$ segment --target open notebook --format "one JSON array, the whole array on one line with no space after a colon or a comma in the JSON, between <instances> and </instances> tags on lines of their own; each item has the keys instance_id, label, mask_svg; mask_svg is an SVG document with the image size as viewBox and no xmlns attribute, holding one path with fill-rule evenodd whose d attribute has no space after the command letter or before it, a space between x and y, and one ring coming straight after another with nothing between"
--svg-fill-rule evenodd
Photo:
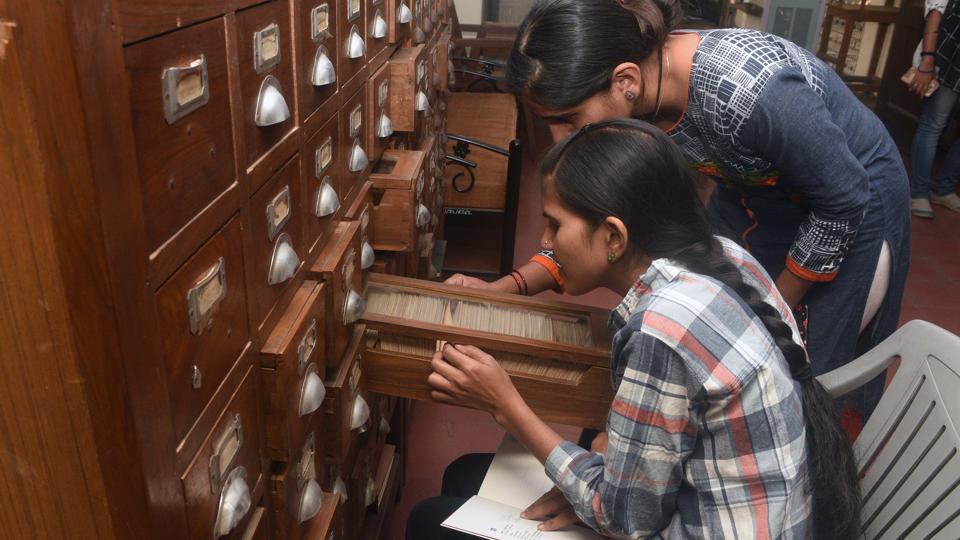
<instances>
[{"instance_id":1,"label":"open notebook","mask_svg":"<svg viewBox=\"0 0 960 540\"><path fill-rule=\"evenodd\" d=\"M444 522L442 526L492 540L594 540L602 537L590 529L580 526L571 526L559 531L544 532L537 529L539 522L520 518L520 512L553 487L553 483L545 473L543 466L530 452L507 433L499 447L478 494L470 499Z\"/></svg>"}]
</instances>

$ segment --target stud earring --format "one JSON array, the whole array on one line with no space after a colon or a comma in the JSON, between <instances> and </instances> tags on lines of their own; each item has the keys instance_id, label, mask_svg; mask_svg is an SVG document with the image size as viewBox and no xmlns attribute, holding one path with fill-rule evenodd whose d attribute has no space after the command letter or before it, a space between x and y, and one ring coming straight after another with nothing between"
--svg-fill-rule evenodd
<instances>
[{"instance_id":1,"label":"stud earring","mask_svg":"<svg viewBox=\"0 0 960 540\"><path fill-rule=\"evenodd\" d=\"M637 99L637 94L634 92L629 90L625 92L625 98L629 101L633 101Z\"/></svg>"},{"instance_id":2,"label":"stud earring","mask_svg":"<svg viewBox=\"0 0 960 540\"><path fill-rule=\"evenodd\" d=\"M608 261L608 263L613 263L616 259L616 255L613 253L608 253L607 259Z\"/></svg>"}]
</instances>

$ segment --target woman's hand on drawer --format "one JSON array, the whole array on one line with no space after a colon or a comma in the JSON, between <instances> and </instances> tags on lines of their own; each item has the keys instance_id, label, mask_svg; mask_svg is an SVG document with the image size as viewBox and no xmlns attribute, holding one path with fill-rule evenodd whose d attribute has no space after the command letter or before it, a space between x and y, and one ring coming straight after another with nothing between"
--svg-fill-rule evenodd
<instances>
[{"instance_id":1,"label":"woman's hand on drawer","mask_svg":"<svg viewBox=\"0 0 960 540\"><path fill-rule=\"evenodd\" d=\"M435 354L431 362L433 373L429 376L428 381L432 388L432 398L438 401L486 410L498 418L506 410L517 403L523 401L507 373L492 356L473 346L448 344L444 346L442 351Z\"/></svg>"},{"instance_id":2,"label":"woman's hand on drawer","mask_svg":"<svg viewBox=\"0 0 960 540\"><path fill-rule=\"evenodd\" d=\"M513 279L509 276L502 277L492 282L488 282L477 278L460 274L455 274L445 280L445 284L449 284L472 288L502 292L513 294L519 294L519 287Z\"/></svg>"}]
</instances>

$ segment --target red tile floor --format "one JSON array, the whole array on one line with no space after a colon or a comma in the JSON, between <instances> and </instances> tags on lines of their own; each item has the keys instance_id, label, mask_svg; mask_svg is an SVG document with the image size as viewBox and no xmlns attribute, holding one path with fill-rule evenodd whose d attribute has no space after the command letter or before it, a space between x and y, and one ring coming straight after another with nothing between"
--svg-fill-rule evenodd
<instances>
[{"instance_id":1,"label":"red tile floor","mask_svg":"<svg viewBox=\"0 0 960 540\"><path fill-rule=\"evenodd\" d=\"M493 452L499 444L503 431L487 413L426 402L416 402L413 406L406 484L394 516L390 540L403 540L403 526L410 510L419 500L439 494L442 473L448 463L463 454L471 452ZM935 220L913 219L913 247L910 271L901 314L901 324L913 319L927 320L960 335L960 215L937 205ZM515 261L523 261L537 251L544 222L541 214L539 185L532 174L525 174L521 190ZM613 307L619 298L607 291L596 291L580 297L565 297L566 300L604 307ZM575 441L580 429L557 425L561 434ZM524 172L537 170L527 162Z\"/></svg>"}]
</instances>

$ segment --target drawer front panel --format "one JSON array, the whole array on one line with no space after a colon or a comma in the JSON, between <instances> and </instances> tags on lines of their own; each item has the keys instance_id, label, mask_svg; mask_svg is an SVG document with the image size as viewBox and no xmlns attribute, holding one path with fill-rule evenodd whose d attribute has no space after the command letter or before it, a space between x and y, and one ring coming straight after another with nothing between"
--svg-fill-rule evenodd
<instances>
[{"instance_id":1,"label":"drawer front panel","mask_svg":"<svg viewBox=\"0 0 960 540\"><path fill-rule=\"evenodd\" d=\"M287 1L275 1L237 13L240 80L244 117L243 122L246 151L244 161L249 168L287 135L294 127L293 114L295 110L289 11Z\"/></svg>"},{"instance_id":2,"label":"drawer front panel","mask_svg":"<svg viewBox=\"0 0 960 540\"><path fill-rule=\"evenodd\" d=\"M340 190L347 205L353 200L362 184L362 182L374 161L369 152L366 133L369 128L367 115L365 111L366 95L366 81L355 94L345 101L341 109L340 120L340 144L343 152L341 160L342 166L342 182Z\"/></svg>"},{"instance_id":3,"label":"drawer front panel","mask_svg":"<svg viewBox=\"0 0 960 540\"><path fill-rule=\"evenodd\" d=\"M340 35L337 28L337 12L339 0L299 0L296 18L298 37L300 104L300 117L302 121L312 115L325 103L337 93L339 86L337 66L340 61Z\"/></svg>"},{"instance_id":4,"label":"drawer front panel","mask_svg":"<svg viewBox=\"0 0 960 540\"><path fill-rule=\"evenodd\" d=\"M369 50L370 44L368 40L366 20L366 0L339 0L338 23L340 58L338 64L338 76L341 88L348 86L354 77L361 72L369 57Z\"/></svg>"},{"instance_id":5,"label":"drawer front panel","mask_svg":"<svg viewBox=\"0 0 960 540\"><path fill-rule=\"evenodd\" d=\"M371 161L376 162L381 158L385 149L390 145L394 132L393 123L389 116L390 90L390 76L389 67L385 65L371 77L367 84L366 93L366 111L367 115L366 148L369 149Z\"/></svg>"},{"instance_id":6,"label":"drawer front panel","mask_svg":"<svg viewBox=\"0 0 960 540\"><path fill-rule=\"evenodd\" d=\"M349 345L338 368L327 382L327 394L324 404L324 447L327 461L331 463L345 463L353 448L360 444L360 438L365 434L370 433L371 423L371 414L362 364L361 351L363 344L365 328L359 324L353 331Z\"/></svg>"},{"instance_id":7,"label":"drawer front panel","mask_svg":"<svg viewBox=\"0 0 960 540\"><path fill-rule=\"evenodd\" d=\"M249 208L251 214L250 243L253 247L249 263L252 319L255 326L259 326L274 307L289 285L294 282L294 277L304 259L302 205L299 156L295 156L250 199Z\"/></svg>"},{"instance_id":8,"label":"drawer front panel","mask_svg":"<svg viewBox=\"0 0 960 540\"><path fill-rule=\"evenodd\" d=\"M178 440L182 439L222 381L248 341L247 307L240 221L236 215L227 225L202 247L155 294L162 337L174 427Z\"/></svg>"},{"instance_id":9,"label":"drawer front panel","mask_svg":"<svg viewBox=\"0 0 960 540\"><path fill-rule=\"evenodd\" d=\"M148 240L151 249L157 249L236 182L227 69L228 62L223 19L218 19L131 46L125 50L126 67L130 78L132 115Z\"/></svg>"},{"instance_id":10,"label":"drawer front panel","mask_svg":"<svg viewBox=\"0 0 960 540\"><path fill-rule=\"evenodd\" d=\"M245 529L245 525L255 509L251 507L250 495L261 477L259 451L258 427L259 422L255 378L255 373L251 368L237 389L233 397L182 479L192 538L205 540L218 537L239 538ZM226 508L236 508L237 512L229 512Z\"/></svg>"},{"instance_id":11,"label":"drawer front panel","mask_svg":"<svg viewBox=\"0 0 960 540\"><path fill-rule=\"evenodd\" d=\"M344 195L340 171L342 167L343 155L342 146L339 139L339 112L331 118L313 135L306 142L303 154L305 163L304 176L306 184L306 197L307 209L305 213L307 238L307 244L312 254L321 249L327 241L335 222L344 210Z\"/></svg>"},{"instance_id":12,"label":"drawer front panel","mask_svg":"<svg viewBox=\"0 0 960 540\"><path fill-rule=\"evenodd\" d=\"M365 307L364 293L367 270L363 268L360 222L339 222L332 236L309 273L310 279L322 281L328 286L327 299L328 342L327 366L337 365L342 357L350 339L353 323L361 317Z\"/></svg>"}]
</instances>

